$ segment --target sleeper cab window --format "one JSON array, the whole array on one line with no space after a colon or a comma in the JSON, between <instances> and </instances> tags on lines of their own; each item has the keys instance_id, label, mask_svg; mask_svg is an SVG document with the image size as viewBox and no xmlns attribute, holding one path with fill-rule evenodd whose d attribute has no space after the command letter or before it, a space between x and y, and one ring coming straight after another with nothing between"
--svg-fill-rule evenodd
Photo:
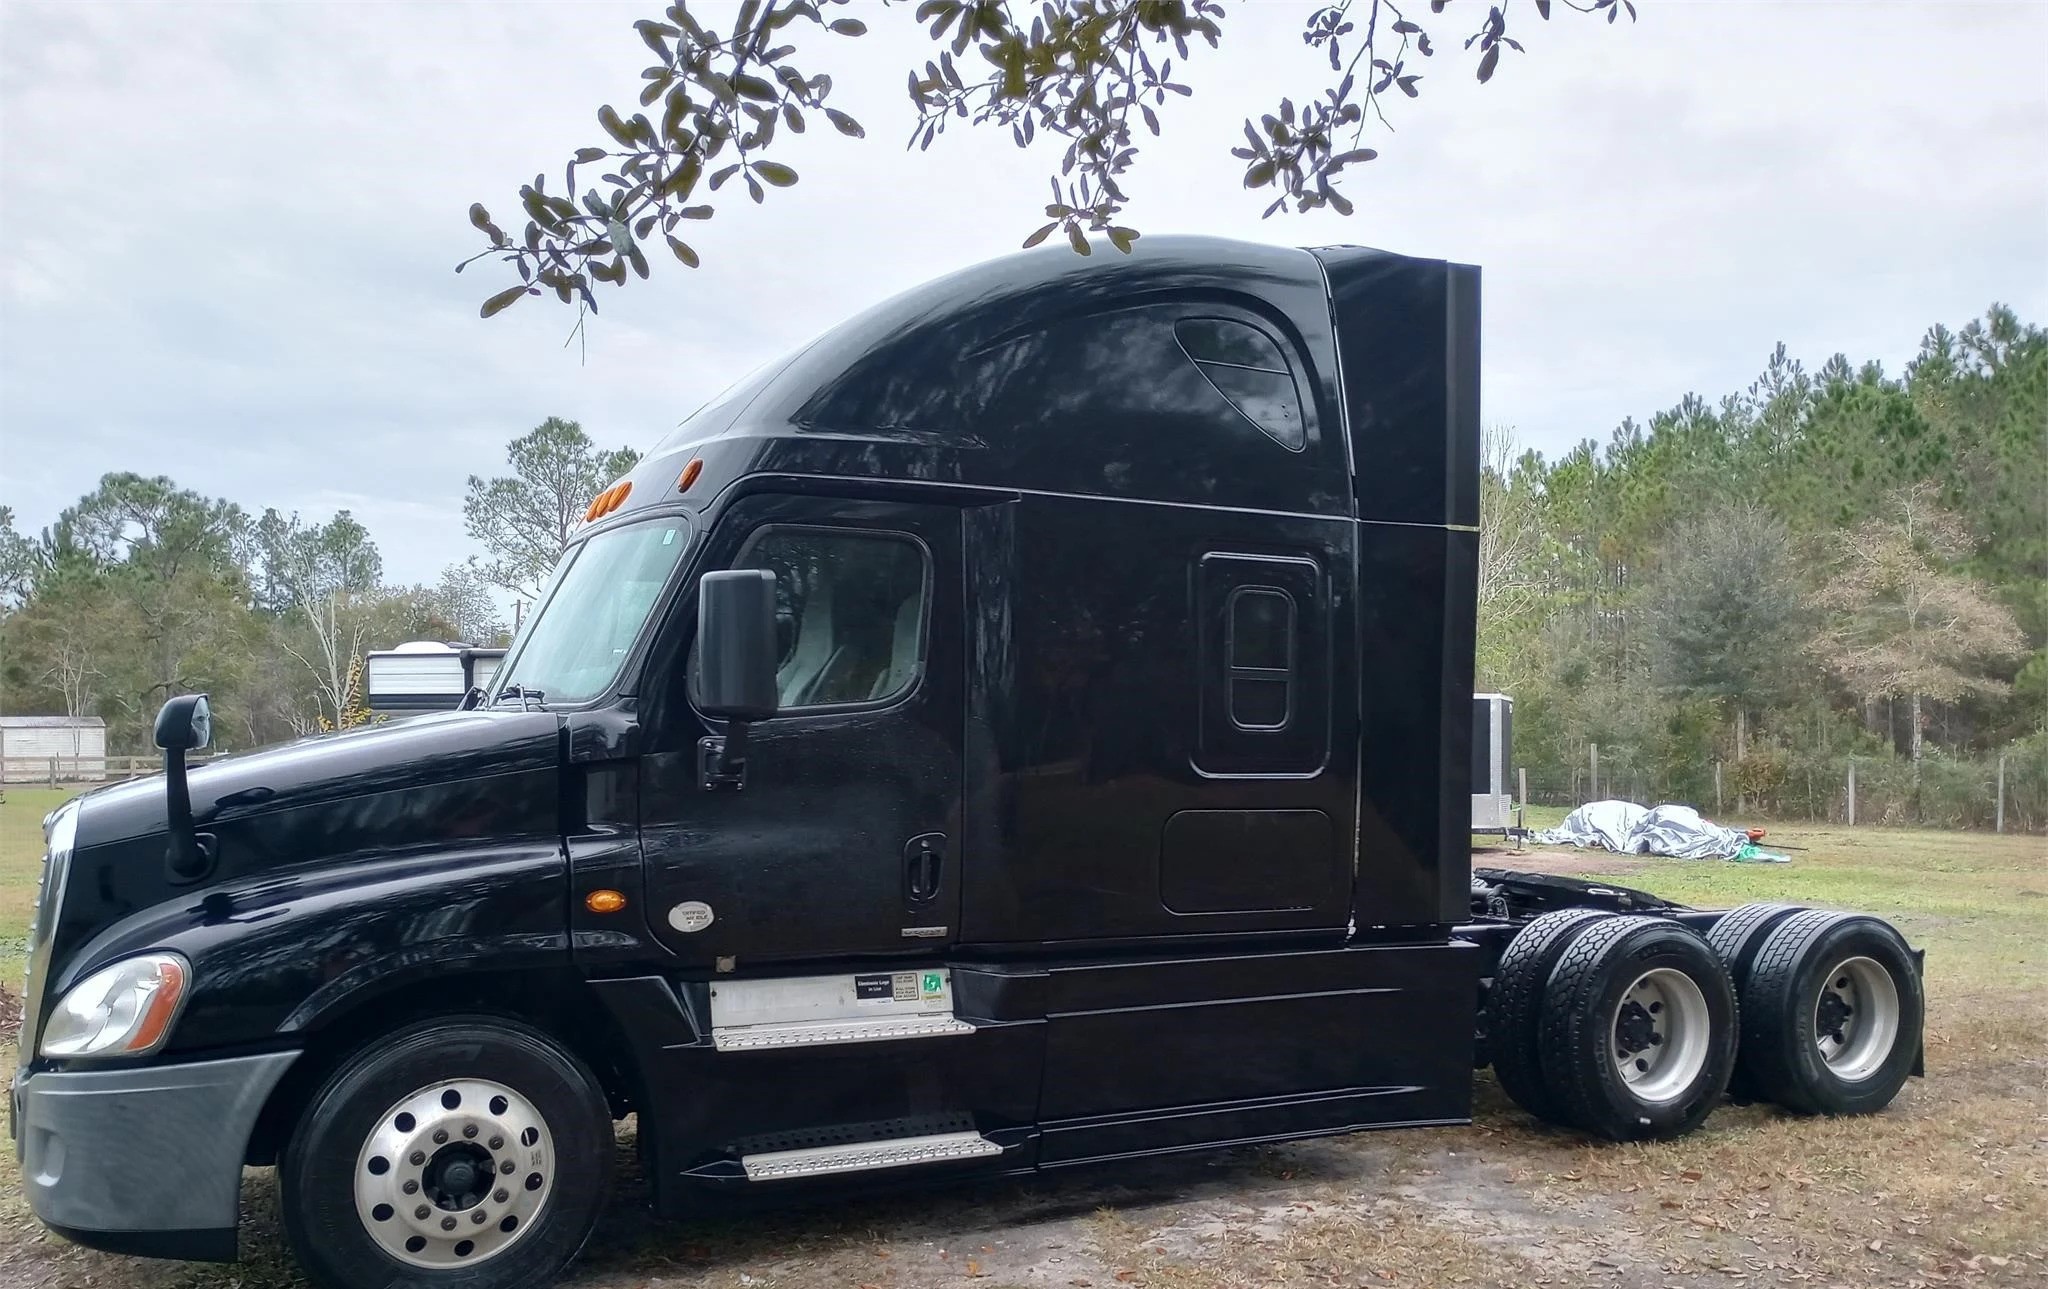
<instances>
[{"instance_id":1,"label":"sleeper cab window","mask_svg":"<svg viewBox=\"0 0 2048 1289\"><path fill-rule=\"evenodd\" d=\"M1227 673L1227 707L1233 725L1249 731L1276 731L1286 729L1292 714L1294 658L1296 631L1294 600L1284 590L1262 587L1241 587L1231 592L1227 603L1225 653Z\"/></svg>"},{"instance_id":2,"label":"sleeper cab window","mask_svg":"<svg viewBox=\"0 0 2048 1289\"><path fill-rule=\"evenodd\" d=\"M1276 341L1246 322L1216 317L1183 318L1175 324L1175 333L1183 350L1214 389L1244 417L1277 442L1293 451L1303 449L1306 439L1304 414L1296 383Z\"/></svg>"},{"instance_id":3,"label":"sleeper cab window","mask_svg":"<svg viewBox=\"0 0 2048 1289\"><path fill-rule=\"evenodd\" d=\"M884 705L907 695L922 675L930 577L928 552L908 535L856 530L770 525L752 535L732 565L736 568L766 569L775 572L779 703L784 712Z\"/></svg>"}]
</instances>

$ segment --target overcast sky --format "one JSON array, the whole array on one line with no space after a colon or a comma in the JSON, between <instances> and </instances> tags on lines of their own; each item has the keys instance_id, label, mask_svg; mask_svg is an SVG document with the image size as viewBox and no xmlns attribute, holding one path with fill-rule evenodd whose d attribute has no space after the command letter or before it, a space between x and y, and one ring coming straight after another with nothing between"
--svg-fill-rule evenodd
<instances>
[{"instance_id":1,"label":"overcast sky","mask_svg":"<svg viewBox=\"0 0 2048 1289\"><path fill-rule=\"evenodd\" d=\"M604 295L585 361L562 345L573 313L534 299L486 323L475 308L497 279L449 272L478 242L463 213L480 198L511 227L518 183L599 137L595 107L632 98L647 55L629 25L661 4L27 4L4 0L0 23L0 497L33 532L110 470L162 473L208 493L321 518L347 506L372 529L394 580L424 580L471 551L459 513L465 475L500 469L505 441L552 414L577 419L602 443L648 447L710 392L857 309L936 274L1011 251L1036 222L1055 152L1019 153L1001 133L963 133L908 155L904 69L925 56L910 4L857 6L873 30L861 40L822 40L806 66L835 72L835 101L870 127L863 143L816 130L785 154L803 180L761 208L731 204L693 240L707 263L695 273L657 256L655 280ZM1813 366L1838 351L1898 368L1931 322L1961 325L1996 300L2048 320L2048 4L1763 5L1639 0L1640 23L1523 19L1527 51L1480 88L1448 38L1375 163L1350 172L1356 215L1261 218L1228 153L1240 116L1319 89L1325 73L1298 37L1307 5L1233 2L1223 48L1186 69L1196 97L1177 102L1130 183L1134 226L1298 244L1353 242L1484 265L1485 417L1549 453L1700 392L1713 398L1748 383L1779 339Z\"/></svg>"}]
</instances>

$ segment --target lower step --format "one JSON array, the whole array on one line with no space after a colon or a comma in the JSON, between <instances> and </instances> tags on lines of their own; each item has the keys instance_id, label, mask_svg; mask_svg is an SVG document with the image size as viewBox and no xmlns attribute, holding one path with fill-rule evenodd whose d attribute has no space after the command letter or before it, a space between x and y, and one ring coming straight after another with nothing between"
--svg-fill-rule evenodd
<instances>
[{"instance_id":1,"label":"lower step","mask_svg":"<svg viewBox=\"0 0 2048 1289\"><path fill-rule=\"evenodd\" d=\"M1001 1153L1001 1146L976 1133L971 1131L756 1154L742 1157L741 1162L749 1181L782 1180L993 1156Z\"/></svg>"}]
</instances>

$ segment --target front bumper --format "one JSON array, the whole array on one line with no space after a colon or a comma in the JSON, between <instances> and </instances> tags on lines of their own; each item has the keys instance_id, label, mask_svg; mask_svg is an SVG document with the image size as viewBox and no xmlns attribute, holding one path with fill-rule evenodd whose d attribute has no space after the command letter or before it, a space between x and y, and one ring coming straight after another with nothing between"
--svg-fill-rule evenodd
<instances>
[{"instance_id":1,"label":"front bumper","mask_svg":"<svg viewBox=\"0 0 2048 1289\"><path fill-rule=\"evenodd\" d=\"M217 1261L234 1261L244 1152L259 1112L299 1053L281 1052L145 1068L18 1073L13 1093L16 1147L27 1198L38 1219L77 1243L124 1253Z\"/></svg>"}]
</instances>

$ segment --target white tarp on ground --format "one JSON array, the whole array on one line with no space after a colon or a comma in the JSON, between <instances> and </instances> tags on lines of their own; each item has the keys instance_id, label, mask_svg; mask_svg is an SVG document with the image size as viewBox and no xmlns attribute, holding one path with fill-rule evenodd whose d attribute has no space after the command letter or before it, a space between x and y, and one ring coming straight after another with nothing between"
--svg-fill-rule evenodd
<instances>
[{"instance_id":1,"label":"white tarp on ground","mask_svg":"<svg viewBox=\"0 0 2048 1289\"><path fill-rule=\"evenodd\" d=\"M1558 827L1535 834L1533 840L1539 844L1602 848L1625 854L1642 854L1684 859L1761 858L1745 831L1723 827L1704 820L1694 808L1669 803L1648 809L1627 801L1610 800L1589 803L1574 810Z\"/></svg>"}]
</instances>

